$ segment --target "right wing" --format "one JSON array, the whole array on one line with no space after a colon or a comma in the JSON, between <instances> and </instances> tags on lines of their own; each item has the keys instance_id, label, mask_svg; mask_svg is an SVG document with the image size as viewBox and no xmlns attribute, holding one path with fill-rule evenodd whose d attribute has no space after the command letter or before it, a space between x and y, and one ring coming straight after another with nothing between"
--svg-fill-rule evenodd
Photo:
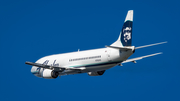
<instances>
[{"instance_id":1,"label":"right wing","mask_svg":"<svg viewBox=\"0 0 180 101\"><path fill-rule=\"evenodd\" d=\"M153 56L158 55L163 53L161 52L157 53L148 55L135 58L130 59L126 59L128 60L121 62L123 63L132 62L136 63L136 60L140 60L144 58Z\"/></svg>"},{"instance_id":2,"label":"right wing","mask_svg":"<svg viewBox=\"0 0 180 101\"><path fill-rule=\"evenodd\" d=\"M167 40L166 42L162 42L153 44L147 45L136 47L134 48L137 49L138 49L147 47L157 45L167 43Z\"/></svg>"}]
</instances>

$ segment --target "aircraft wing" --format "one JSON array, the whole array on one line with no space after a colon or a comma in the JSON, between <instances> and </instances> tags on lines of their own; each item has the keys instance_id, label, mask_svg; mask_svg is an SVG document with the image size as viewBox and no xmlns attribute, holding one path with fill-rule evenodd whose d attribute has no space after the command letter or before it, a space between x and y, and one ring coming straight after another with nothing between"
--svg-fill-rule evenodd
<instances>
[{"instance_id":1,"label":"aircraft wing","mask_svg":"<svg viewBox=\"0 0 180 101\"><path fill-rule=\"evenodd\" d=\"M166 42L162 42L153 44L147 45L136 47L134 48L137 49L148 47L157 45L167 43L167 40Z\"/></svg>"},{"instance_id":2,"label":"aircraft wing","mask_svg":"<svg viewBox=\"0 0 180 101\"><path fill-rule=\"evenodd\" d=\"M38 63L29 62L25 62L25 64L33 66L35 66L47 69L52 69L56 71L61 72L65 70L83 70L84 68L83 67L79 68L71 68L63 67L59 67L47 65L42 64Z\"/></svg>"},{"instance_id":3,"label":"aircraft wing","mask_svg":"<svg viewBox=\"0 0 180 101\"><path fill-rule=\"evenodd\" d=\"M157 53L148 55L135 58L130 59L126 59L128 60L121 62L123 63L132 62L136 63L136 60L140 60L144 58L153 56L158 55L163 53L161 52Z\"/></svg>"}]
</instances>

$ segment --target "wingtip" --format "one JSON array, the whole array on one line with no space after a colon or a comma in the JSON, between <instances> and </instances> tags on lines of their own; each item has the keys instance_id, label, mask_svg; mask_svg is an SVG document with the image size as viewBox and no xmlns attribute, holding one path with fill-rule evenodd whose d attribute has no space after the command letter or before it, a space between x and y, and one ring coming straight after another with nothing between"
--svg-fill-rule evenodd
<instances>
[{"instance_id":1,"label":"wingtip","mask_svg":"<svg viewBox=\"0 0 180 101\"><path fill-rule=\"evenodd\" d=\"M168 42L166 40L165 42L161 42L153 44L146 45L137 47L134 48L136 49L145 48L146 47L158 45L163 44Z\"/></svg>"},{"instance_id":2,"label":"wingtip","mask_svg":"<svg viewBox=\"0 0 180 101\"><path fill-rule=\"evenodd\" d=\"M163 54L163 52L158 52L160 53L156 53L159 54Z\"/></svg>"},{"instance_id":3,"label":"wingtip","mask_svg":"<svg viewBox=\"0 0 180 101\"><path fill-rule=\"evenodd\" d=\"M27 61L24 63L27 64L29 62Z\"/></svg>"},{"instance_id":4,"label":"wingtip","mask_svg":"<svg viewBox=\"0 0 180 101\"><path fill-rule=\"evenodd\" d=\"M168 41L163 41L165 42L160 42L163 43L168 43Z\"/></svg>"}]
</instances>

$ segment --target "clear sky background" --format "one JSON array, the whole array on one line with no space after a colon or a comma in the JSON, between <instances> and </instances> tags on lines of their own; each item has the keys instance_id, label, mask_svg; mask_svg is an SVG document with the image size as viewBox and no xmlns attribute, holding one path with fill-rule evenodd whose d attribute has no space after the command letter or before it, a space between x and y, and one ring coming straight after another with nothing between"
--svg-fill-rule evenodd
<instances>
[{"instance_id":1,"label":"clear sky background","mask_svg":"<svg viewBox=\"0 0 180 101\"><path fill-rule=\"evenodd\" d=\"M179 49L180 31L179 33L180 19L180 0L107 0L0 0L0 64L0 101L72 101L158 101L162 100L167 101L180 101L180 73L179 60L180 54ZM86 50L98 48L102 48L106 45L109 45L117 40L128 10L134 10L133 35L133 45L138 46L159 42L168 41L167 44L160 45L137 50L130 58L146 55L158 52L162 52L164 54L137 61L137 64L131 63L126 63L121 67L117 66L106 71L103 76L93 77L83 74L63 76L60 78L49 80L36 77L30 73L31 66L25 65L25 61L29 61L34 62L40 58L47 55L70 52L81 50Z\"/></svg>"}]
</instances>

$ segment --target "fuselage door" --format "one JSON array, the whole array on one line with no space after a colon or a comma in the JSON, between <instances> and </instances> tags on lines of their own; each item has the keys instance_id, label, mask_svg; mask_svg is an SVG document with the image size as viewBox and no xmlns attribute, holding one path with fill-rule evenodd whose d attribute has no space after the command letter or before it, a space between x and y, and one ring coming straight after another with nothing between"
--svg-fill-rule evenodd
<instances>
[{"instance_id":1,"label":"fuselage door","mask_svg":"<svg viewBox=\"0 0 180 101\"><path fill-rule=\"evenodd\" d=\"M108 49L106 51L107 55L106 53L108 61L111 61L111 51L112 50Z\"/></svg>"}]
</instances>

